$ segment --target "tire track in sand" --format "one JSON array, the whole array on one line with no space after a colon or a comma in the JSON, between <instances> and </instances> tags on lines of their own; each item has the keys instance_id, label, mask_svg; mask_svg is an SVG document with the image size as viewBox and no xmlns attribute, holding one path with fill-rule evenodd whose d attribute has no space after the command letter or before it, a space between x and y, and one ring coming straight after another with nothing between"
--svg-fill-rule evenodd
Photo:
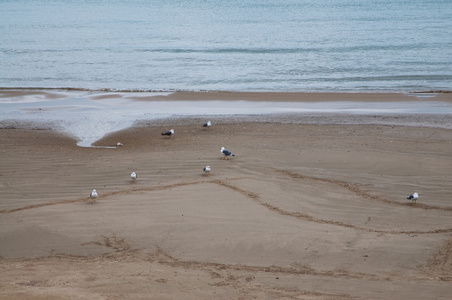
<instances>
[{"instance_id":1,"label":"tire track in sand","mask_svg":"<svg viewBox=\"0 0 452 300\"><path fill-rule=\"evenodd\" d=\"M380 196L371 195L370 193L361 189L357 186L344 181L337 180L303 175L284 170L272 169L273 171L290 177L295 179L308 180L326 183L335 185L343 188L353 193L362 198L383 203L397 205L402 206L406 206L406 204L386 199ZM442 207L418 203L417 206L419 208L428 210L433 209L445 211L452 211L452 207Z\"/></svg>"},{"instance_id":2,"label":"tire track in sand","mask_svg":"<svg viewBox=\"0 0 452 300\"><path fill-rule=\"evenodd\" d=\"M187 182L183 182L167 185L162 185L151 187L144 187L132 188L121 190L103 193L97 198L97 201L103 199L116 195L125 194L132 192L137 192L148 191L148 192L164 190L173 188L178 187L199 184L212 182L205 180L200 180L198 181ZM82 198L43 203L30 205L11 209L0 210L0 214L8 213L12 213L20 211L38 208L43 207L56 205L67 204L90 201L89 197L85 198ZM240 178L229 179L232 180L238 180L242 178Z\"/></svg>"},{"instance_id":3,"label":"tire track in sand","mask_svg":"<svg viewBox=\"0 0 452 300\"><path fill-rule=\"evenodd\" d=\"M213 183L233 191L237 192L254 201L266 208L281 215L292 217L302 220L322 224L327 224L368 232L387 234L427 234L448 233L452 233L452 228L439 229L426 231L402 231L380 230L364 227L342 222L317 218L310 215L299 212L289 211L284 210L267 202L263 202L260 198L258 194L237 187L222 180L217 179L215 180L203 180L187 182L183 182L167 185L162 185L151 187L142 187L130 189L109 192L103 194L96 199L101 200L116 195L145 191L150 192L164 190L179 187L207 183ZM20 211L55 205L66 204L89 201L89 198L78 198L80 199L75 199L37 204L6 210L0 210L0 214L5 213L12 213ZM309 178L302 175L294 174L295 178ZM236 178L234 179L227 179L230 180L238 180L241 178ZM326 179L318 179L321 181L330 180ZM279 171L284 173L287 171Z\"/></svg>"},{"instance_id":4,"label":"tire track in sand","mask_svg":"<svg viewBox=\"0 0 452 300\"><path fill-rule=\"evenodd\" d=\"M352 224L336 221L322 219L314 217L310 215L299 212L287 211L268 203L261 200L258 194L248 191L242 189L238 187L221 180L213 180L212 182L219 185L235 191L255 201L266 208L277 213L281 215L292 217L302 220L316 223L333 225L341 227L349 228L361 231L376 233L387 234L427 234L448 233L452 233L452 228L439 229L426 231L415 230L413 231L405 231L385 230L381 230L358 226Z\"/></svg>"},{"instance_id":5,"label":"tire track in sand","mask_svg":"<svg viewBox=\"0 0 452 300\"><path fill-rule=\"evenodd\" d=\"M163 185L152 187L142 187L130 189L109 192L101 194L97 199L97 201L103 199L116 195L124 194L132 192L150 191L148 192L170 189L176 187L191 185L204 183L207 181L195 181L191 182L184 182L167 185ZM38 208L42 207L49 206L64 204L68 204L80 202L85 202L90 200L89 196L88 198L83 198L66 200L53 202L49 202L31 205L21 207L12 209L0 210L0 214L5 213L12 213L20 211Z\"/></svg>"},{"instance_id":6,"label":"tire track in sand","mask_svg":"<svg viewBox=\"0 0 452 300\"><path fill-rule=\"evenodd\" d=\"M183 260L175 257L165 251L159 246L155 245L155 250L148 254L147 260L152 261L156 261L161 264L168 265L172 267L181 267L187 269L194 269L203 270L211 272L219 272L225 270L252 273L266 273L290 275L301 275L338 278L351 279L359 279L377 281L388 281L388 275L383 274L383 275L355 272L342 269L328 270L318 270L306 265L295 263L290 266L279 266L275 265L265 266L259 266L239 264L229 264L217 262L190 260ZM392 275L391 278L402 280L431 280L430 276L425 277L421 275L419 276L396 276ZM441 281L452 281L452 277L448 276L441 276L433 278L434 280Z\"/></svg>"}]
</instances>

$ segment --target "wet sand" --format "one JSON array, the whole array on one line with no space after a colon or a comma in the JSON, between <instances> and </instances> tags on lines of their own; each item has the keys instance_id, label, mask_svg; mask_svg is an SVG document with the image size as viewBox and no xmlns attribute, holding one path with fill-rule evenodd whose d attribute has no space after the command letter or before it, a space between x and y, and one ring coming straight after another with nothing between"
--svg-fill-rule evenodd
<instances>
[{"instance_id":1,"label":"wet sand","mask_svg":"<svg viewBox=\"0 0 452 300\"><path fill-rule=\"evenodd\" d=\"M308 117L293 116L212 119L212 128L202 128L205 118L148 121L109 135L97 142L95 146L114 146L118 141L124 145L116 148L77 148L75 139L53 131L7 127L0 129L1 150L0 181L0 299L445 299L452 294L452 184L452 130L434 125L451 122L447 116L373 116L321 115ZM221 145L237 155L229 160L222 159ZM406 197L414 191L421 194L415 207ZM99 197L93 205L88 196L93 187L97 189ZM175 128L175 136L168 138L159 134L170 128ZM138 182L132 183L129 176L133 170L138 174ZM207 164L213 168L207 177L202 170Z\"/></svg>"},{"instance_id":2,"label":"wet sand","mask_svg":"<svg viewBox=\"0 0 452 300\"><path fill-rule=\"evenodd\" d=\"M204 101L208 100L227 101L256 101L260 102L264 101L281 102L334 102L343 101L366 102L399 102L416 100L417 97L428 97L440 101L452 102L452 95L448 92L444 92L436 93L432 92L420 93L334 93L314 93L292 92L240 92L218 91L211 91L209 92L178 92L159 95L151 97L137 97L141 94L135 94L134 98L138 100L173 101Z\"/></svg>"}]
</instances>

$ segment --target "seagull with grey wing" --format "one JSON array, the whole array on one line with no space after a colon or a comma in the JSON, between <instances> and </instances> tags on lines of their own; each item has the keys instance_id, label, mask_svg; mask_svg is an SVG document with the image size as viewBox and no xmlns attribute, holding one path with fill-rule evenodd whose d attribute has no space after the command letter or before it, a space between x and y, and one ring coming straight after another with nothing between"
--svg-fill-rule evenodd
<instances>
[{"instance_id":1,"label":"seagull with grey wing","mask_svg":"<svg viewBox=\"0 0 452 300\"><path fill-rule=\"evenodd\" d=\"M134 172L132 172L130 176L132 180L132 183L135 183L137 178L137 174Z\"/></svg>"},{"instance_id":2,"label":"seagull with grey wing","mask_svg":"<svg viewBox=\"0 0 452 300\"><path fill-rule=\"evenodd\" d=\"M225 158L229 160L230 157L235 156L233 153L223 147L221 147L221 152L223 155L222 159L226 159Z\"/></svg>"},{"instance_id":3,"label":"seagull with grey wing","mask_svg":"<svg viewBox=\"0 0 452 300\"><path fill-rule=\"evenodd\" d=\"M174 129L170 129L172 130L169 130L165 132L161 133L161 135L165 136L169 136L169 137L173 135L174 133Z\"/></svg>"},{"instance_id":4,"label":"seagull with grey wing","mask_svg":"<svg viewBox=\"0 0 452 300\"><path fill-rule=\"evenodd\" d=\"M409 200L412 200L412 204L415 205L417 205L417 202L416 204L418 197L419 199L419 194L416 192L406 198Z\"/></svg>"},{"instance_id":5,"label":"seagull with grey wing","mask_svg":"<svg viewBox=\"0 0 452 300\"><path fill-rule=\"evenodd\" d=\"M98 194L96 190L94 188L90 194L90 197L92 200L93 205L96 201L97 196L98 198Z\"/></svg>"},{"instance_id":6,"label":"seagull with grey wing","mask_svg":"<svg viewBox=\"0 0 452 300\"><path fill-rule=\"evenodd\" d=\"M210 170L211 172L211 168L208 164L208 166L204 167L204 169L203 169L207 177L208 175L209 177Z\"/></svg>"}]
</instances>

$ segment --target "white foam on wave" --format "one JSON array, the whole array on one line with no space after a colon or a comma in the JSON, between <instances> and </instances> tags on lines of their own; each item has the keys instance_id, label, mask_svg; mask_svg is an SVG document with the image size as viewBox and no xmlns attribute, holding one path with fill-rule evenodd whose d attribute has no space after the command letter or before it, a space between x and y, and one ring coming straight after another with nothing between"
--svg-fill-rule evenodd
<instances>
[{"instance_id":1,"label":"white foam on wave","mask_svg":"<svg viewBox=\"0 0 452 300\"><path fill-rule=\"evenodd\" d=\"M26 95L8 96L4 96L0 98L0 104L14 104L27 103L31 103L49 101L49 97L45 94L35 94L31 95Z\"/></svg>"}]
</instances>

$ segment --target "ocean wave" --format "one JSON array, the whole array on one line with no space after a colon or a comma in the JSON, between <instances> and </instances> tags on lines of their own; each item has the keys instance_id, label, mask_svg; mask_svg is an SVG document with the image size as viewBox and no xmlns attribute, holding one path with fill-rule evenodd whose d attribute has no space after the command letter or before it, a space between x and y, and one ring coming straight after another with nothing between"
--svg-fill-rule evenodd
<instances>
[{"instance_id":1,"label":"ocean wave","mask_svg":"<svg viewBox=\"0 0 452 300\"><path fill-rule=\"evenodd\" d=\"M374 44L364 45L358 45L335 47L328 46L320 47L254 47L243 48L239 47L215 48L149 48L135 49L136 52L163 53L190 54L191 53L214 54L235 54L233 53L242 54L297 54L322 52L335 53L350 53L374 51L390 51L413 50L421 50L429 47L425 44L421 43L412 43L414 44L391 45L378 45Z\"/></svg>"},{"instance_id":2,"label":"ocean wave","mask_svg":"<svg viewBox=\"0 0 452 300\"><path fill-rule=\"evenodd\" d=\"M42 92L76 92L99 93L178 93L186 92L189 93L207 93L230 92L261 93L291 93L291 91L284 90L260 90L246 91L224 90L184 89L123 89L101 88L97 89L66 87L0 87L0 98L3 91L34 92L44 91ZM367 87L365 89L361 90L354 89L350 90L345 89L341 90L333 90L321 89L305 91L292 91L294 93L333 93L337 92L344 93L389 93L397 92L396 90L392 91L387 89L373 90ZM411 90L403 93L439 93L437 94L446 93L452 93L452 90L446 89L431 90L427 89L423 90L412 90L418 86L404 86ZM366 81L365 79L360 81Z\"/></svg>"}]
</instances>

